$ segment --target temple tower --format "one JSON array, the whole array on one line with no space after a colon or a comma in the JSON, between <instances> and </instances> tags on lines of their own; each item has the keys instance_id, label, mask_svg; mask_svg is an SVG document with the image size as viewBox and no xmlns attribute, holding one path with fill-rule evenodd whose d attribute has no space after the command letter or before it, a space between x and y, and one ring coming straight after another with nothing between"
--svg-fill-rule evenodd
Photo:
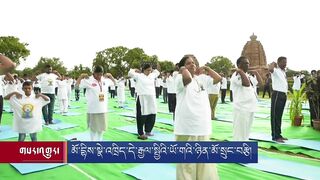
<instances>
[{"instance_id":1,"label":"temple tower","mask_svg":"<svg viewBox=\"0 0 320 180\"><path fill-rule=\"evenodd\" d=\"M266 77L267 72L268 74L268 69L265 52L262 45L260 41L257 41L257 36L254 34L253 33L250 37L251 40L247 42L243 48L241 55L247 57L250 63L250 65L249 69L256 70L260 73L260 75L264 80Z\"/></svg>"}]
</instances>

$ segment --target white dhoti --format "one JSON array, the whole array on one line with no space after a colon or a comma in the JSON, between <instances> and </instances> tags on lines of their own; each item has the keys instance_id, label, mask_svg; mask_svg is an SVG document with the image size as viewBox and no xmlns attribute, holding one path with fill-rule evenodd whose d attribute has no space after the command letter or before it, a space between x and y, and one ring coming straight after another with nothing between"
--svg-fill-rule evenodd
<instances>
[{"instance_id":1,"label":"white dhoti","mask_svg":"<svg viewBox=\"0 0 320 180\"><path fill-rule=\"evenodd\" d=\"M237 109L234 109L233 112L233 140L238 141L248 141L249 139L250 131L252 124L254 116L254 112L250 112Z\"/></svg>"}]
</instances>

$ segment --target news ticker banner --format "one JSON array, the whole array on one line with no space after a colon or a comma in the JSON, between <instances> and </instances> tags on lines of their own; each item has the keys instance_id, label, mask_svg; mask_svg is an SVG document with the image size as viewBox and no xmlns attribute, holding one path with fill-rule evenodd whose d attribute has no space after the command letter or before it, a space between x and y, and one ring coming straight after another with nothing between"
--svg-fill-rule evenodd
<instances>
[{"instance_id":1,"label":"news ticker banner","mask_svg":"<svg viewBox=\"0 0 320 180\"><path fill-rule=\"evenodd\" d=\"M258 147L257 142L215 142L207 141L195 142L191 141L183 142L172 141L160 142L129 142L119 141L115 142L111 141L105 141L99 142L91 141L87 142L77 141L69 141L67 142L0 142L0 163L257 163L258 157Z\"/></svg>"}]
</instances>

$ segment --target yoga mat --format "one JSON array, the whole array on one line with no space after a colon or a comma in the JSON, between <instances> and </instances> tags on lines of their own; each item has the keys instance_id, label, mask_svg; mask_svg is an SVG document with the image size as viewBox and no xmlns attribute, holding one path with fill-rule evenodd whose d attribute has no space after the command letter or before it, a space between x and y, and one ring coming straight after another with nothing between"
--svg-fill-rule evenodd
<instances>
[{"instance_id":1,"label":"yoga mat","mask_svg":"<svg viewBox=\"0 0 320 180\"><path fill-rule=\"evenodd\" d=\"M301 179L319 179L319 177L320 167L313 166L295 162L267 157L268 156L259 155L258 158L258 163L254 163L242 164L244 166L264 171L282 175L293 177Z\"/></svg>"},{"instance_id":2,"label":"yoga mat","mask_svg":"<svg viewBox=\"0 0 320 180\"><path fill-rule=\"evenodd\" d=\"M114 112L116 111L112 109L108 109L107 112L110 113Z\"/></svg>"},{"instance_id":3,"label":"yoga mat","mask_svg":"<svg viewBox=\"0 0 320 180\"><path fill-rule=\"evenodd\" d=\"M171 112L159 111L157 112L159 113L171 115L173 115L173 113Z\"/></svg>"},{"instance_id":4,"label":"yoga mat","mask_svg":"<svg viewBox=\"0 0 320 180\"><path fill-rule=\"evenodd\" d=\"M161 118L157 118L156 121L156 122L165 124L174 125L174 123L172 119Z\"/></svg>"},{"instance_id":5,"label":"yoga mat","mask_svg":"<svg viewBox=\"0 0 320 180\"><path fill-rule=\"evenodd\" d=\"M69 106L68 109L79 109L81 107L79 106Z\"/></svg>"},{"instance_id":6,"label":"yoga mat","mask_svg":"<svg viewBox=\"0 0 320 180\"><path fill-rule=\"evenodd\" d=\"M79 125L75 124L68 123L60 122L62 123L53 124L45 125L45 127L52 129L57 131L70 128L76 127Z\"/></svg>"},{"instance_id":7,"label":"yoga mat","mask_svg":"<svg viewBox=\"0 0 320 180\"><path fill-rule=\"evenodd\" d=\"M122 112L124 113L120 113L119 115L127 117L130 117L134 118L137 116L131 112Z\"/></svg>"},{"instance_id":8,"label":"yoga mat","mask_svg":"<svg viewBox=\"0 0 320 180\"><path fill-rule=\"evenodd\" d=\"M21 174L26 174L41 171L47 170L61 166L66 165L67 164L61 163L10 163L13 167L17 169Z\"/></svg>"},{"instance_id":9,"label":"yoga mat","mask_svg":"<svg viewBox=\"0 0 320 180\"><path fill-rule=\"evenodd\" d=\"M90 134L87 130L86 132L83 132L75 133L62 136L67 140L71 140L82 141L90 141Z\"/></svg>"},{"instance_id":10,"label":"yoga mat","mask_svg":"<svg viewBox=\"0 0 320 180\"><path fill-rule=\"evenodd\" d=\"M320 151L320 143L319 141L311 140L294 139L290 139L286 141L284 142L286 143L280 143L278 144L292 145L306 148L315 150ZM271 135L260 133L251 133L250 135L250 139L256 140L260 140L265 141L278 143L274 141L273 142Z\"/></svg>"},{"instance_id":11,"label":"yoga mat","mask_svg":"<svg viewBox=\"0 0 320 180\"><path fill-rule=\"evenodd\" d=\"M174 141L175 139L173 134L165 133L160 132L154 129L153 128L152 133L155 135L153 136L149 136L148 139L153 139L159 141ZM116 127L115 129L121 130L127 132L131 133L132 134L137 134L137 127L133 125L129 125L129 126Z\"/></svg>"},{"instance_id":12,"label":"yoga mat","mask_svg":"<svg viewBox=\"0 0 320 180\"><path fill-rule=\"evenodd\" d=\"M13 138L14 138L18 137L18 133L13 131L10 126L6 125L2 126L0 126L0 140L8 139Z\"/></svg>"},{"instance_id":13,"label":"yoga mat","mask_svg":"<svg viewBox=\"0 0 320 180\"><path fill-rule=\"evenodd\" d=\"M76 116L81 115L81 113L75 112L66 112L68 113L64 113L60 115L67 116Z\"/></svg>"},{"instance_id":14,"label":"yoga mat","mask_svg":"<svg viewBox=\"0 0 320 180\"><path fill-rule=\"evenodd\" d=\"M84 132L75 133L62 136L67 140L70 141L70 140L75 141L91 141L90 134L89 130ZM112 141L110 140L102 140L105 141Z\"/></svg>"},{"instance_id":15,"label":"yoga mat","mask_svg":"<svg viewBox=\"0 0 320 180\"><path fill-rule=\"evenodd\" d=\"M265 119L270 117L270 114L269 114L256 113L255 112L254 117L259 118L264 118Z\"/></svg>"},{"instance_id":16,"label":"yoga mat","mask_svg":"<svg viewBox=\"0 0 320 180\"><path fill-rule=\"evenodd\" d=\"M231 116L217 115L216 116L217 120L216 118L217 121L230 122L232 123L233 121L233 117Z\"/></svg>"},{"instance_id":17,"label":"yoga mat","mask_svg":"<svg viewBox=\"0 0 320 180\"><path fill-rule=\"evenodd\" d=\"M175 180L176 178L176 167L170 164L155 164L149 163L147 164L142 164L130 169L122 171L122 172L126 174L134 177L138 179L145 180Z\"/></svg>"}]
</instances>

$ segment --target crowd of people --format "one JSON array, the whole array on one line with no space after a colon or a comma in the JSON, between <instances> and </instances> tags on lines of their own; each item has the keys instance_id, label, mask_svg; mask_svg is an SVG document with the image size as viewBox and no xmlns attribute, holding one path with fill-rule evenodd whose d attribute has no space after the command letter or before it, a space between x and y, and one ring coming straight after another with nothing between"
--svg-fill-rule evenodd
<instances>
[{"instance_id":1,"label":"crowd of people","mask_svg":"<svg viewBox=\"0 0 320 180\"><path fill-rule=\"evenodd\" d=\"M168 111L173 114L175 141L210 141L210 136L212 132L211 121L217 119L215 115L219 97L221 95L221 103L226 103L227 86L229 80L230 84L230 100L233 106L233 141L248 141L252 124L257 107L259 87L264 87L262 97L264 98L266 91L271 97L271 106L270 110L271 118L271 134L274 141L282 143L289 139L282 136L281 131L282 116L287 99L288 85L286 74L287 57L279 57L277 61L269 64L269 70L264 82L258 72L249 68L250 63L248 58L241 56L236 63L237 67L228 79L226 74L216 72L207 66L200 67L198 61L194 55L189 54L183 56L179 63L170 72L161 72L161 66L147 63L142 64L141 69L130 69L128 75L114 78L112 74L105 72L102 66L94 66L93 75L83 74L75 80L59 73L47 65L44 72L31 79L26 76L22 78L10 73L16 65L4 55L0 55L0 79L2 83L0 90L0 124L3 107L3 98L8 100L13 112L13 129L19 133L18 141L25 141L26 134L30 134L31 141L37 141L37 133L42 130L42 120L47 125L53 124L53 113L56 96L59 102L60 113L67 113L73 85L75 92L75 98L78 102L80 90L85 89L87 105L87 125L90 132L90 138L94 141L102 141L104 132L108 129L108 97L113 98L117 95L119 108L123 108L125 101L125 85L129 84L130 95L136 100L136 119L138 139L144 140L153 135L152 131L156 121L157 107L157 99L162 93L163 103L168 104ZM217 179L218 175L217 170L214 164L182 164L177 164L177 179ZM304 75L297 74L293 77L294 83L292 90L299 90Z\"/></svg>"}]
</instances>

